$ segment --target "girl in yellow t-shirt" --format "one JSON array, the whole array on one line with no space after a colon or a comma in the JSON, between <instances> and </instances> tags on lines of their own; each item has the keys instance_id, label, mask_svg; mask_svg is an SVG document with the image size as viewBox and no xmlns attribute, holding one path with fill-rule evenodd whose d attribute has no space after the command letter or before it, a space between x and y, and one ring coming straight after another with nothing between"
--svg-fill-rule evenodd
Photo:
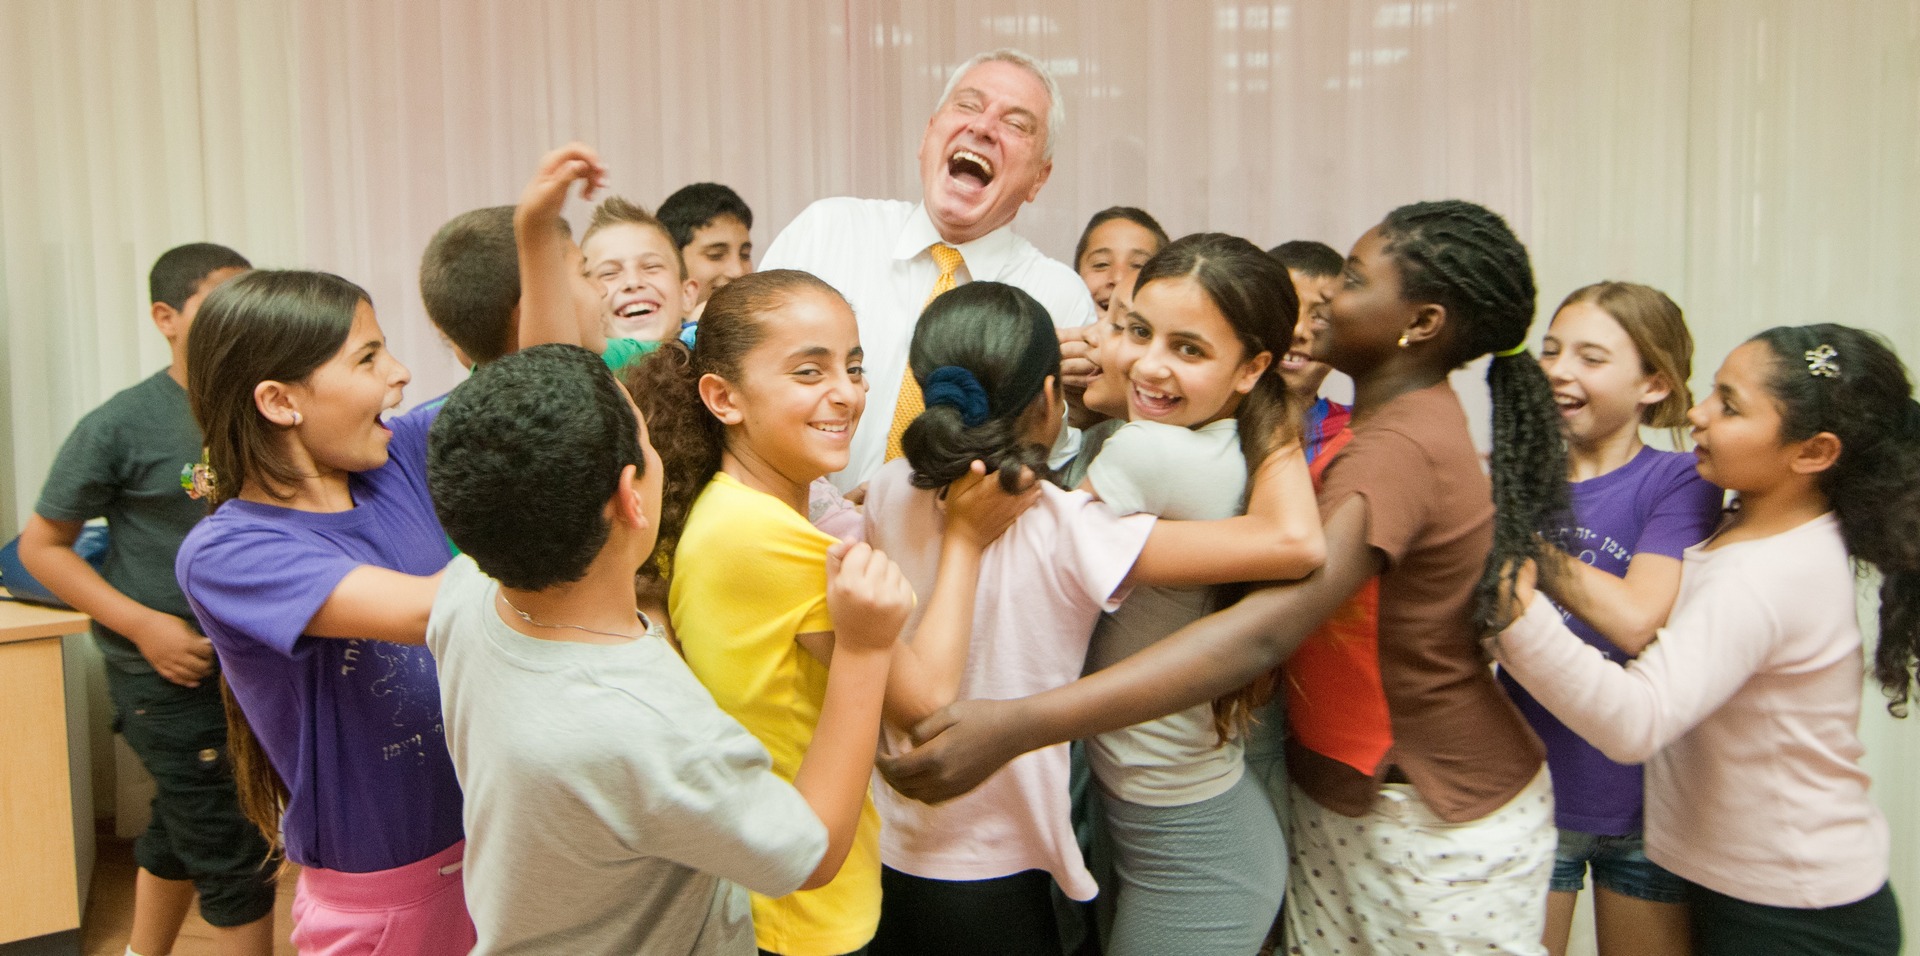
<instances>
[{"instance_id":1,"label":"girl in yellow t-shirt","mask_svg":"<svg viewBox=\"0 0 1920 956\"><path fill-rule=\"evenodd\" d=\"M843 733L823 706L830 678L851 679L834 658L836 624L826 606L828 550L836 541L807 520L809 485L847 465L849 443L865 406L866 388L857 326L848 303L831 286L804 272L777 270L740 277L714 293L706 308L696 349L671 342L630 372L629 388L650 423L666 476L659 543L647 570L669 575L668 612L688 665L720 704L768 747L776 774L796 781L811 770L815 743ZM847 839L836 840L828 853L846 860L831 883L776 899L753 896L756 939L760 949L789 956L837 956L864 948L877 928L880 902L879 819L870 799L862 796ZM1034 495L1006 493L973 474L949 495L949 536L959 540L928 607L932 625L967 632L972 594L979 553ZM891 667L913 670L912 651L896 648ZM867 724L864 754L871 761L877 728ZM858 679L885 683L885 672ZM841 620L841 630L864 623Z\"/></svg>"}]
</instances>

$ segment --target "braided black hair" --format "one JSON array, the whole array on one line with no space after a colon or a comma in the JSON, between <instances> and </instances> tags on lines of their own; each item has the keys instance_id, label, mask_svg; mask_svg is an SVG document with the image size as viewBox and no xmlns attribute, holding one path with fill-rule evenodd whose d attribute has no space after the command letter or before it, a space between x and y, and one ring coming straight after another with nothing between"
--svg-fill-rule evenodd
<instances>
[{"instance_id":1,"label":"braided black hair","mask_svg":"<svg viewBox=\"0 0 1920 956\"><path fill-rule=\"evenodd\" d=\"M1495 511L1493 544L1476 595L1476 618L1488 629L1498 621L1499 588L1503 580L1510 584L1526 560L1535 560L1543 577L1552 578L1560 568L1563 552L1558 548L1569 506L1567 454L1550 386L1536 359L1523 348L1535 310L1536 291L1527 251L1502 218L1486 208L1466 201L1451 200L1402 206L1389 214L1379 228L1387 253L1399 266L1403 298L1438 304L1446 310L1448 334L1442 343L1446 361L1454 368L1493 352L1487 374L1492 406L1491 476Z\"/></svg>"},{"instance_id":2,"label":"braided black hair","mask_svg":"<svg viewBox=\"0 0 1920 956\"><path fill-rule=\"evenodd\" d=\"M1913 692L1916 653L1920 651L1920 405L1915 404L1907 371L1885 340L1872 333L1838 324L1770 328L1753 338L1770 348L1774 363L1766 386L1781 410L1781 440L1794 443L1826 431L1839 439L1842 451L1833 465L1819 474L1817 484L1836 514L1847 549L1856 561L1874 566L1882 576L1875 672L1894 716L1904 716ZM1809 369L1817 363L1834 374L1815 374Z\"/></svg>"}]
</instances>

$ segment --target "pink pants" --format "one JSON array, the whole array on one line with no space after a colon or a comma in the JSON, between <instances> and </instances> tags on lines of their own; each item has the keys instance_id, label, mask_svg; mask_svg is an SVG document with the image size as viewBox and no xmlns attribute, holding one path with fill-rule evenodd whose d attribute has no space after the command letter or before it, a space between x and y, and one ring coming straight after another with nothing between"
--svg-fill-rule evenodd
<instances>
[{"instance_id":1,"label":"pink pants","mask_svg":"<svg viewBox=\"0 0 1920 956\"><path fill-rule=\"evenodd\" d=\"M302 956L462 956L475 946L476 934L465 905L461 869L464 847L464 840L424 860L383 871L352 873L313 868L301 869L292 906L292 943Z\"/></svg>"}]
</instances>

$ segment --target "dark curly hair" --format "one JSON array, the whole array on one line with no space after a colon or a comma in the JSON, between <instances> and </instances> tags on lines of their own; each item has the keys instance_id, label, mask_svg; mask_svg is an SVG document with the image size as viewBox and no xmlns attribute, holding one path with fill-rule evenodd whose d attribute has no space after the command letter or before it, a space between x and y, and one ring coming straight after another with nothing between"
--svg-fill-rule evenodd
<instances>
[{"instance_id":1,"label":"dark curly hair","mask_svg":"<svg viewBox=\"0 0 1920 956\"><path fill-rule=\"evenodd\" d=\"M911 484L922 489L941 489L967 473L972 461L979 460L998 473L1004 489L1015 491L1022 466L1046 476L1048 448L1021 438L1022 418L1041 396L1046 378L1053 376L1057 386L1061 357L1057 336L1047 310L1029 294L1013 286L988 280L961 285L931 301L917 323L909 349L909 366L924 394L935 371L947 366L965 370L985 393L985 419L968 426L959 407L933 402L910 423L901 436L902 453L912 468Z\"/></svg>"},{"instance_id":2,"label":"dark curly hair","mask_svg":"<svg viewBox=\"0 0 1920 956\"><path fill-rule=\"evenodd\" d=\"M1885 340L1868 331L1833 324L1770 328L1751 339L1767 346L1774 358L1766 386L1780 409L1782 441L1794 443L1824 432L1839 438L1842 452L1832 466L1819 474L1817 484L1836 514L1847 549L1857 562L1875 567L1881 575L1878 643L1874 670L1893 715L1904 717L1913 692L1917 649L1920 645L1920 406L1915 403L1907 370ZM1807 354L1824 346L1834 351L1835 376L1810 375Z\"/></svg>"},{"instance_id":3,"label":"dark curly hair","mask_svg":"<svg viewBox=\"0 0 1920 956\"><path fill-rule=\"evenodd\" d=\"M1551 389L1537 360L1523 348L1534 315L1536 291L1527 251L1503 219L1483 206L1459 200L1415 203L1392 210L1379 227L1387 253L1399 267L1402 295L1406 300L1439 304L1446 310L1448 329L1443 358L1452 368L1493 353L1487 374L1492 406L1491 477L1495 510L1493 543L1476 595L1476 620L1486 629L1497 623L1500 583L1511 583L1526 560L1535 560L1543 577L1551 578L1560 569L1563 552L1558 548L1569 507L1567 454Z\"/></svg>"},{"instance_id":4,"label":"dark curly hair","mask_svg":"<svg viewBox=\"0 0 1920 956\"><path fill-rule=\"evenodd\" d=\"M672 340L627 370L626 385L648 423L651 440L663 461L663 500L658 539L653 553L641 570L642 577L664 579L695 499L719 470L725 439L724 427L709 411L697 391L700 379L709 373L731 382L739 382L744 359L764 338L762 318L804 294L818 294L845 301L833 287L811 274L795 270L772 270L745 275L715 290L699 323L696 345L691 348Z\"/></svg>"},{"instance_id":5,"label":"dark curly hair","mask_svg":"<svg viewBox=\"0 0 1920 956\"><path fill-rule=\"evenodd\" d=\"M634 413L605 363L591 352L573 345L551 344L525 349L481 366L448 397L429 435L428 484L436 513L452 542L486 573L512 589L536 590L580 580L606 543L611 529L604 510L626 465L645 470Z\"/></svg>"}]
</instances>

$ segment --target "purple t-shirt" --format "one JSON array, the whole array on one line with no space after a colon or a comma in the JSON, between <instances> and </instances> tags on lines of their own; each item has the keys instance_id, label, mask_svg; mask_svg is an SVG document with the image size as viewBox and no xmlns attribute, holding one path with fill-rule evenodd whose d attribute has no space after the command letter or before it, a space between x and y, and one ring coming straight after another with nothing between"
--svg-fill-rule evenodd
<instances>
[{"instance_id":1,"label":"purple t-shirt","mask_svg":"<svg viewBox=\"0 0 1920 956\"><path fill-rule=\"evenodd\" d=\"M1574 524L1568 546L1575 558L1622 578L1638 552L1680 559L1685 549L1708 537L1720 515L1723 492L1697 475L1693 453L1658 451L1648 446L1618 470L1571 485ZM1557 824L1561 829L1605 835L1635 834L1642 829L1643 767L1615 763L1564 725L1504 671L1499 676L1512 699L1545 744L1555 795ZM1631 658L1584 622L1561 610L1569 629L1617 664Z\"/></svg>"},{"instance_id":2,"label":"purple t-shirt","mask_svg":"<svg viewBox=\"0 0 1920 956\"><path fill-rule=\"evenodd\" d=\"M426 646L308 637L302 632L345 575L366 564L426 576L446 566L450 553L429 499L426 480L426 439L437 405L394 419L389 464L348 479L356 507L341 513L314 513L231 499L195 527L178 552L176 574L257 737L291 793L283 820L287 856L297 864L348 872L371 872L417 862L462 839L461 794L446 746L434 662Z\"/></svg>"}]
</instances>

